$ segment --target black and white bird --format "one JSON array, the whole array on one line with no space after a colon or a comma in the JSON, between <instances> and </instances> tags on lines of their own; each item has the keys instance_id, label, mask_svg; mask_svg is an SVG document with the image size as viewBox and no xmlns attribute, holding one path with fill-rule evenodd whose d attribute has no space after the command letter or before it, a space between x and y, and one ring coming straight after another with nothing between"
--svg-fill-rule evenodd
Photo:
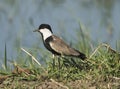
<instances>
[{"instance_id":1,"label":"black and white bird","mask_svg":"<svg viewBox=\"0 0 120 89\"><path fill-rule=\"evenodd\" d=\"M75 57L79 58L83 60L87 58L86 55L75 49L71 47L62 40L62 39L55 35L53 33L50 25L46 24L41 24L37 30L34 30L34 32L40 32L41 33L44 45L50 52L52 52L53 55L59 55L68 56Z\"/></svg>"}]
</instances>

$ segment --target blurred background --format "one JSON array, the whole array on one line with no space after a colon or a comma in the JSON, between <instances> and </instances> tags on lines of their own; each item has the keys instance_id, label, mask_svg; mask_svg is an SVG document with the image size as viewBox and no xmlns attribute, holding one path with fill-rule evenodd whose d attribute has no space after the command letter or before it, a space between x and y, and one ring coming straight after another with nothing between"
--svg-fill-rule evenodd
<instances>
[{"instance_id":1,"label":"blurred background","mask_svg":"<svg viewBox=\"0 0 120 89\"><path fill-rule=\"evenodd\" d=\"M80 29L80 24L82 24L82 26L84 33L88 35L92 42L97 44L102 43L104 42L109 44L115 49L119 46L120 40L120 24L119 26L120 18L120 0L74 0L76 1L68 0L0 0L0 60L4 59L5 43L7 47L7 57L10 59L15 59L15 58L18 54L18 49L19 51L21 47L28 49L30 49L37 45L40 49L46 50L45 49L42 42L41 37L38 33L33 33L33 30L39 27L40 24L45 23L50 24L52 28L54 33L62 38L69 43L75 44L76 43L79 36L77 33ZM34 51L36 50L32 50L30 51Z\"/></svg>"}]
</instances>

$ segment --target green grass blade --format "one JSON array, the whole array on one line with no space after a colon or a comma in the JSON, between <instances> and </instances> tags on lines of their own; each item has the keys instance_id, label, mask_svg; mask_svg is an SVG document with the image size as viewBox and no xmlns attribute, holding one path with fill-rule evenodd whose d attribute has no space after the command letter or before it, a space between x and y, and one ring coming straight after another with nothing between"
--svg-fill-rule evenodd
<instances>
[{"instance_id":1,"label":"green grass blade","mask_svg":"<svg viewBox=\"0 0 120 89\"><path fill-rule=\"evenodd\" d=\"M86 47L85 36L85 35L83 31L83 27L81 23L79 23L80 29L80 34L83 45L83 49L82 49L83 51Z\"/></svg>"},{"instance_id":2,"label":"green grass blade","mask_svg":"<svg viewBox=\"0 0 120 89\"><path fill-rule=\"evenodd\" d=\"M6 70L7 68L7 51L6 42L5 44L5 48L4 59L4 64Z\"/></svg>"}]
</instances>

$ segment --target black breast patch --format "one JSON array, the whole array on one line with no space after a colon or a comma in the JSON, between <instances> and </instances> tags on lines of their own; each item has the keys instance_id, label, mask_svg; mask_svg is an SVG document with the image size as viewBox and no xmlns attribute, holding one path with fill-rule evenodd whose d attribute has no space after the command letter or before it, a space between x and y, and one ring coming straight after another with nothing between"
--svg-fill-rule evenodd
<instances>
[{"instance_id":1,"label":"black breast patch","mask_svg":"<svg viewBox=\"0 0 120 89\"><path fill-rule=\"evenodd\" d=\"M58 53L54 50L53 49L50 45L49 43L53 41L54 41L52 36L51 36L47 38L44 43L45 47L51 52L56 55L61 55Z\"/></svg>"}]
</instances>

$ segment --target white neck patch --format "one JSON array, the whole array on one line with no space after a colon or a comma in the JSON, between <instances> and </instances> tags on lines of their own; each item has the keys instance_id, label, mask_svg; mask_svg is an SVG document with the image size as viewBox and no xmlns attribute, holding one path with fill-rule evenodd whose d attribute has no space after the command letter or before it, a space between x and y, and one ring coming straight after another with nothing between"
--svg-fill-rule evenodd
<instances>
[{"instance_id":1,"label":"white neck patch","mask_svg":"<svg viewBox=\"0 0 120 89\"><path fill-rule=\"evenodd\" d=\"M45 41L48 37L52 36L52 33L49 29L45 28L43 29L38 30L43 34L43 38Z\"/></svg>"}]
</instances>

